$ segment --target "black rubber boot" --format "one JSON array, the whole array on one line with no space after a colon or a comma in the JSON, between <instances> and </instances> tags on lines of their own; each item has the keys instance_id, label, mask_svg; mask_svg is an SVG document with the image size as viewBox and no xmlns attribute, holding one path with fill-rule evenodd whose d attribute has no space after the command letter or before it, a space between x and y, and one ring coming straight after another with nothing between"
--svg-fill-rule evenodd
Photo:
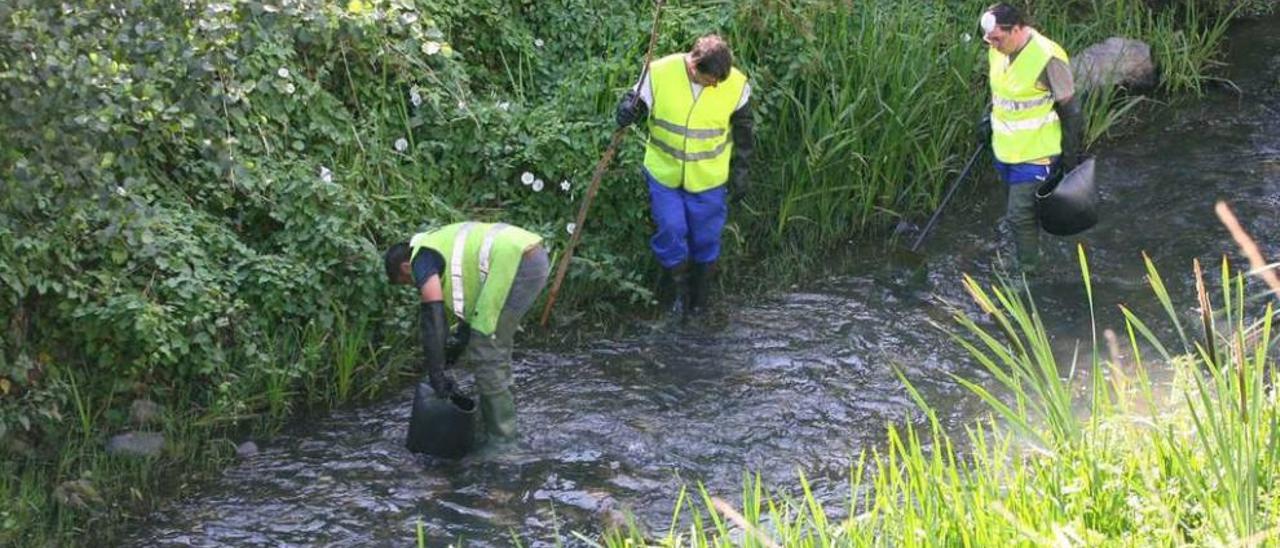
<instances>
[{"instance_id":1,"label":"black rubber boot","mask_svg":"<svg viewBox=\"0 0 1280 548\"><path fill-rule=\"evenodd\" d=\"M706 313L709 300L710 281L714 273L715 261L707 263L696 263L692 266L689 277L688 304L688 315L693 316L699 316Z\"/></svg>"},{"instance_id":2,"label":"black rubber boot","mask_svg":"<svg viewBox=\"0 0 1280 548\"><path fill-rule=\"evenodd\" d=\"M682 263L674 267L665 269L660 278L659 289L659 305L668 311L670 319L678 319L683 316L687 308L689 295L688 289L689 269L687 263Z\"/></svg>"}]
</instances>

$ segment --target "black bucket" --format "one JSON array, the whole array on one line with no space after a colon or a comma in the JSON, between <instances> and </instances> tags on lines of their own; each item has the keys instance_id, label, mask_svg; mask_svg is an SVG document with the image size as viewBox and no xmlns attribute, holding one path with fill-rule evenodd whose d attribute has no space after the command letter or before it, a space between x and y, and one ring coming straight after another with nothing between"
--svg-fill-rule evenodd
<instances>
[{"instance_id":1,"label":"black bucket","mask_svg":"<svg viewBox=\"0 0 1280 548\"><path fill-rule=\"evenodd\" d=\"M1040 225L1046 232L1059 236L1070 236L1084 231L1094 226L1098 220L1097 206L1098 200L1095 179L1095 159L1090 157L1064 176L1054 178L1042 184L1036 191L1037 213Z\"/></svg>"},{"instance_id":2,"label":"black bucket","mask_svg":"<svg viewBox=\"0 0 1280 548\"><path fill-rule=\"evenodd\" d=\"M476 403L470 398L456 393L447 398L438 398L428 383L419 383L416 388L414 401L407 434L406 446L411 452L424 453L438 457L454 459L462 457L472 449L475 415L477 410Z\"/></svg>"}]
</instances>

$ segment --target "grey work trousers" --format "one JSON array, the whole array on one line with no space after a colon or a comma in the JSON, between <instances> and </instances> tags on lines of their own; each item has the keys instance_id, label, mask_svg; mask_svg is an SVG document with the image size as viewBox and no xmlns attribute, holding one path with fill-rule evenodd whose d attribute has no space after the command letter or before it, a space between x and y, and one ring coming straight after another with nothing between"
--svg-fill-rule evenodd
<instances>
[{"instance_id":1,"label":"grey work trousers","mask_svg":"<svg viewBox=\"0 0 1280 548\"><path fill-rule=\"evenodd\" d=\"M525 253L518 267L510 290L498 319L494 335L485 335L473 330L462 365L474 373L478 392L482 395L494 395L508 392L513 382L511 359L515 334L521 321L545 286L549 275L549 258L546 249L540 245Z\"/></svg>"}]
</instances>

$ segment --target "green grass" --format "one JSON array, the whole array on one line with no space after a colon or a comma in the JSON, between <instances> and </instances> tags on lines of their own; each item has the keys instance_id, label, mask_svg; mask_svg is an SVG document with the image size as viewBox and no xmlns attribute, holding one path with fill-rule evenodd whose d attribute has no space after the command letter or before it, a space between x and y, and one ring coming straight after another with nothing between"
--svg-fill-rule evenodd
<instances>
[{"instance_id":1,"label":"green grass","mask_svg":"<svg viewBox=\"0 0 1280 548\"><path fill-rule=\"evenodd\" d=\"M850 501L844 508L831 509L816 500L802 475L799 488L767 495L757 479L746 483L735 511L700 488L701 503L691 505L682 491L668 532L656 535L635 529L611 532L597 541L601 546L812 546L1189 545L1262 546L1280 539L1280 400L1270 382L1275 372L1272 333L1273 305L1247 293L1245 277L1231 270L1224 258L1216 283L1222 289L1212 297L1197 263L1198 303L1205 311L1194 329L1177 314L1169 313L1170 332L1189 337L1193 351L1169 353L1180 341L1161 341L1126 310L1125 340L1108 331L1106 347L1094 340L1088 350L1064 360L1055 351L1032 298L1021 285L1005 282L987 288L967 278L964 285L982 311L981 318L957 314L956 338L996 381L990 388L960 379L991 408L991 416L967 427L962 437L944 432L934 410L904 378L904 384L928 417L928 428L889 427L885 448L864 452L850 472ZM1173 302L1152 266L1152 297L1163 303ZM1081 249L1081 266L1090 310L1093 306L1087 262Z\"/></svg>"}]
</instances>

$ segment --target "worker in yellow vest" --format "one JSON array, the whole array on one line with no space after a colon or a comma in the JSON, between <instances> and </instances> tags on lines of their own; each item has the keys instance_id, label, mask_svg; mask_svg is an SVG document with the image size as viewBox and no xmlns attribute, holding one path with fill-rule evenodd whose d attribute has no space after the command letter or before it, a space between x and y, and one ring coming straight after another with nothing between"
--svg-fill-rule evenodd
<instances>
[{"instance_id":1,"label":"worker in yellow vest","mask_svg":"<svg viewBox=\"0 0 1280 548\"><path fill-rule=\"evenodd\" d=\"M444 370L462 356L464 365L474 370L482 429L488 441L501 443L514 441L517 433L515 403L510 389L513 382L511 359L514 335L522 318L544 287L549 273L548 255L540 236L511 225L463 222L415 235L408 241L392 245L383 256L386 274L391 283L415 286L419 295L419 326L428 383L438 397L447 398L455 392L455 383ZM453 336L449 338L446 317L456 324Z\"/></svg>"},{"instance_id":2,"label":"worker in yellow vest","mask_svg":"<svg viewBox=\"0 0 1280 548\"><path fill-rule=\"evenodd\" d=\"M748 190L750 161L753 148L753 121L750 105L750 87L744 74L732 66L733 58L729 46L719 35L700 36L689 53L672 54L653 61L635 87L624 94L616 110L616 123L622 128L640 119L648 119L648 138L643 165L656 231L649 243L664 272L660 292L670 299L674 316L697 315L707 308L710 279L720 252L721 233L726 221L729 203L738 203Z\"/></svg>"},{"instance_id":3,"label":"worker in yellow vest","mask_svg":"<svg viewBox=\"0 0 1280 548\"><path fill-rule=\"evenodd\" d=\"M1006 214L1002 222L1014 237L1019 270L1026 274L1035 274L1039 261L1039 228L1036 216L1036 191L1042 182L1070 171L1077 165L1082 146L1083 118L1075 92L1068 57L1063 48L1034 29L1020 10L1008 3L997 3L985 10L979 19L985 42L989 44L989 80L992 98L989 122L984 121L978 129L983 140L990 139L995 159L995 166L1008 191Z\"/></svg>"}]
</instances>

